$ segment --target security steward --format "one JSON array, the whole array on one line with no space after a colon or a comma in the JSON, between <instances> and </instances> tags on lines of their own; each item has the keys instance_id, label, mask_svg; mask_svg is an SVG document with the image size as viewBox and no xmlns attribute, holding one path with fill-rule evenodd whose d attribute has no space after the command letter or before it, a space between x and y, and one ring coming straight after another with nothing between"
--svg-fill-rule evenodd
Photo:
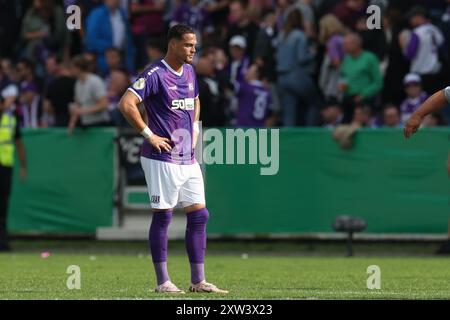
<instances>
[{"instance_id":1,"label":"security steward","mask_svg":"<svg viewBox=\"0 0 450 320\"><path fill-rule=\"evenodd\" d=\"M15 96L10 93L14 91L10 82L4 76L0 74L0 252L10 250L6 225L7 223L7 216L9 197L11 192L15 150L17 148L20 165L20 175L21 179L25 179L26 175L26 165L25 150L21 138L21 133L19 128L14 105Z\"/></svg>"}]
</instances>

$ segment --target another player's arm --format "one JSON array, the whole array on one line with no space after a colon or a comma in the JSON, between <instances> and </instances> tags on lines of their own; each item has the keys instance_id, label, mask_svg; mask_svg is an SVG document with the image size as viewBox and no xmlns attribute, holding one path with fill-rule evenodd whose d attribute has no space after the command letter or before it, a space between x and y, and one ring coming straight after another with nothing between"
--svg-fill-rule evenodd
<instances>
[{"instance_id":1,"label":"another player's arm","mask_svg":"<svg viewBox=\"0 0 450 320\"><path fill-rule=\"evenodd\" d=\"M199 129L200 111L200 101L199 96L197 96L194 101L194 118L193 143L193 147L194 149L196 145L198 140L199 133L200 127Z\"/></svg>"},{"instance_id":2,"label":"another player's arm","mask_svg":"<svg viewBox=\"0 0 450 320\"><path fill-rule=\"evenodd\" d=\"M139 110L138 106L140 102L139 98L131 91L127 90L120 100L118 108L127 120L131 126L138 130L149 142L158 152L165 151L170 152L172 148L170 144L170 140L166 138L155 135L157 134L152 133L143 119Z\"/></svg>"},{"instance_id":3,"label":"another player's arm","mask_svg":"<svg viewBox=\"0 0 450 320\"><path fill-rule=\"evenodd\" d=\"M406 123L404 130L404 134L405 138L408 138L417 131L420 126L423 117L431 113L436 112L442 108L450 103L450 87L448 87L435 93L426 100L411 116Z\"/></svg>"}]
</instances>

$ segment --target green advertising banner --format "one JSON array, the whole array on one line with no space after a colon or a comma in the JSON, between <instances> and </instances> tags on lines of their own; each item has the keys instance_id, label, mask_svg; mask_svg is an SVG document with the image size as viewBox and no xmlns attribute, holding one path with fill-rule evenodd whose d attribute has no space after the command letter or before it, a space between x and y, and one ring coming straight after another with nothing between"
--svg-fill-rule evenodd
<instances>
[{"instance_id":1,"label":"green advertising banner","mask_svg":"<svg viewBox=\"0 0 450 320\"><path fill-rule=\"evenodd\" d=\"M332 138L331 131L319 129L279 129L279 169L276 175L261 175L261 164L206 164L206 199L210 214L208 234L225 234L248 233L252 234L329 232L333 231L331 226L336 216L341 215L359 216L367 221L367 232L380 233L446 233L450 216L449 198L450 194L450 182L446 167L449 150L449 128L422 130L408 141L403 138L401 130L375 129L365 129L357 132L353 149L346 151L341 149Z\"/></svg>"},{"instance_id":2,"label":"green advertising banner","mask_svg":"<svg viewBox=\"0 0 450 320\"><path fill-rule=\"evenodd\" d=\"M17 169L14 173L13 191L11 196L9 209L8 228L11 232L87 233L94 233L97 227L112 226L115 151L114 140L116 133L115 129L95 129L77 130L73 135L69 136L66 129L51 129L23 130L23 139L26 149L28 168L28 176L26 180L19 179ZM16 169L18 164L16 159Z\"/></svg>"},{"instance_id":3,"label":"green advertising banner","mask_svg":"<svg viewBox=\"0 0 450 320\"><path fill-rule=\"evenodd\" d=\"M227 164L228 148L233 142L226 138L225 129L215 130L223 135L223 149L220 153L217 147L211 154L218 160L222 159L223 164L212 164L206 160L205 169L206 200L210 215L208 234L244 234L332 232L332 221L339 215L361 216L368 224L367 233L446 233L450 214L450 181L446 169L449 146L449 128L422 130L407 142L399 130L358 130L352 150L342 150L331 137L331 131L320 129L279 129L278 148L270 147L272 135L256 134L258 146L250 146L248 138L242 148L247 153L244 158L235 146L234 164ZM115 153L115 129L98 129L80 130L70 137L64 129L26 130L23 135L27 153L28 167L28 178L23 182L15 175L9 213L9 231L14 232L93 233L97 227L112 226ZM130 197L135 201L148 203L148 197L145 191L141 197ZM261 148L264 138L270 149L265 158ZM211 141L204 141L205 151L211 152ZM256 159L248 154L248 150L257 150ZM276 168L274 175L261 175L263 167L269 174ZM269 166L266 160L269 155L272 162ZM274 156L278 149L278 160Z\"/></svg>"}]
</instances>

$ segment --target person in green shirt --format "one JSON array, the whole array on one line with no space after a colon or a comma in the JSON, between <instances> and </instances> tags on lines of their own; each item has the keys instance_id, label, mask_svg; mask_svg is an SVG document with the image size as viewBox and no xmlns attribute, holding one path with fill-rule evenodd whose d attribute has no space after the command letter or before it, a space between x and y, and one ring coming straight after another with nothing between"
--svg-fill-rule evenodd
<instances>
[{"instance_id":1,"label":"person in green shirt","mask_svg":"<svg viewBox=\"0 0 450 320\"><path fill-rule=\"evenodd\" d=\"M339 88L343 93L344 97L343 101L344 111L344 122L348 123L352 120L355 107L362 104L370 104L373 108L374 100L383 87L383 80L379 65L379 61L375 54L362 49L362 41L359 35L355 33L349 33L344 38L344 49L346 54L340 68L340 77Z\"/></svg>"}]
</instances>

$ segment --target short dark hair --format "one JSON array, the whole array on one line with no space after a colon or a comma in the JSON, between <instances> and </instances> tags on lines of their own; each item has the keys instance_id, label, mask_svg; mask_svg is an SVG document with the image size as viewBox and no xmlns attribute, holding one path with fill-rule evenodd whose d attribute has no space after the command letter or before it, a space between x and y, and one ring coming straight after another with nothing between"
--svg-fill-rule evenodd
<instances>
[{"instance_id":1,"label":"short dark hair","mask_svg":"<svg viewBox=\"0 0 450 320\"><path fill-rule=\"evenodd\" d=\"M233 3L238 3L242 6L241 7L245 9L249 7L249 0L231 0L230 3L230 4Z\"/></svg>"},{"instance_id":2,"label":"short dark hair","mask_svg":"<svg viewBox=\"0 0 450 320\"><path fill-rule=\"evenodd\" d=\"M85 72L89 70L89 62L84 56L80 55L76 56L72 59L72 65L80 69L81 71Z\"/></svg>"},{"instance_id":3,"label":"short dark hair","mask_svg":"<svg viewBox=\"0 0 450 320\"><path fill-rule=\"evenodd\" d=\"M186 25L181 24L177 24L170 28L167 35L167 42L168 42L172 39L176 39L181 40L184 34L195 34L195 31L190 27Z\"/></svg>"},{"instance_id":4,"label":"short dark hair","mask_svg":"<svg viewBox=\"0 0 450 320\"><path fill-rule=\"evenodd\" d=\"M35 64L31 59L24 57L23 57L18 60L17 64L23 64L24 66L34 72Z\"/></svg>"},{"instance_id":5,"label":"short dark hair","mask_svg":"<svg viewBox=\"0 0 450 320\"><path fill-rule=\"evenodd\" d=\"M258 80L262 80L266 78L266 68L265 68L262 66L258 64L254 63L255 64L252 64L256 66L257 78Z\"/></svg>"},{"instance_id":6,"label":"short dark hair","mask_svg":"<svg viewBox=\"0 0 450 320\"><path fill-rule=\"evenodd\" d=\"M115 47L109 47L104 51L107 52L115 52L121 56L122 56L122 50L119 49Z\"/></svg>"},{"instance_id":7,"label":"short dark hair","mask_svg":"<svg viewBox=\"0 0 450 320\"><path fill-rule=\"evenodd\" d=\"M153 48L158 50L162 52L164 52L166 47L165 39L162 37L152 37L147 40L146 45L147 48Z\"/></svg>"},{"instance_id":8,"label":"short dark hair","mask_svg":"<svg viewBox=\"0 0 450 320\"><path fill-rule=\"evenodd\" d=\"M49 55L48 55L45 60L46 61L50 59L54 59L57 64L61 64L62 63L62 59L55 54L53 53Z\"/></svg>"},{"instance_id":9,"label":"short dark hair","mask_svg":"<svg viewBox=\"0 0 450 320\"><path fill-rule=\"evenodd\" d=\"M335 107L342 108L342 107L339 102L339 100L335 97L333 96L329 96L328 98L327 96L322 107L324 109L325 109L329 107Z\"/></svg>"}]
</instances>

